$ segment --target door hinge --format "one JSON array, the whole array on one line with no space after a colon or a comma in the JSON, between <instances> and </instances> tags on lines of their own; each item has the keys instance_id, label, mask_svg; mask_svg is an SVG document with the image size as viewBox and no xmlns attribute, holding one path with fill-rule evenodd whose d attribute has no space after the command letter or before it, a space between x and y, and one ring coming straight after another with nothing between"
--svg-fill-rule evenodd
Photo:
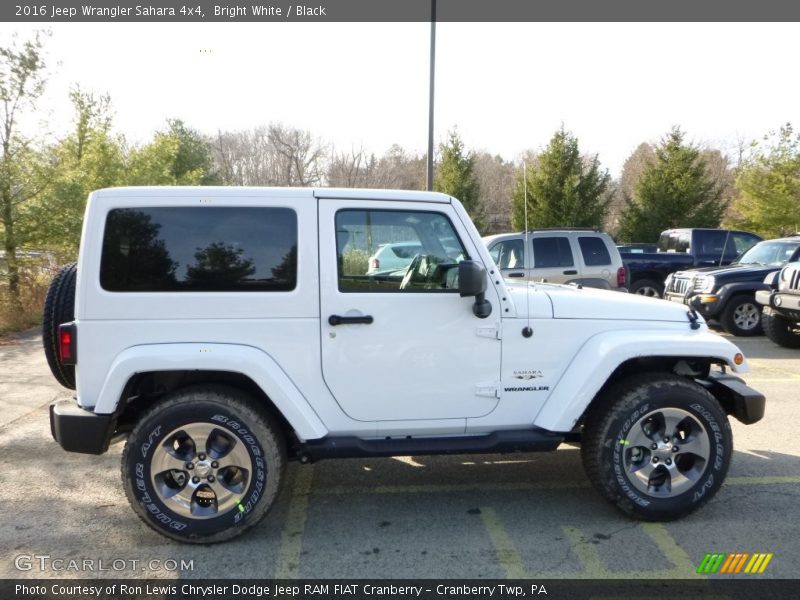
<instances>
[{"instance_id":1,"label":"door hinge","mask_svg":"<svg viewBox=\"0 0 800 600\"><path fill-rule=\"evenodd\" d=\"M492 398L499 398L499 394L497 385L493 384L480 384L476 386L475 395L478 396Z\"/></svg>"},{"instance_id":2,"label":"door hinge","mask_svg":"<svg viewBox=\"0 0 800 600\"><path fill-rule=\"evenodd\" d=\"M484 337L501 340L501 336L500 323L494 325L481 327L476 328L476 335L480 337Z\"/></svg>"}]
</instances>

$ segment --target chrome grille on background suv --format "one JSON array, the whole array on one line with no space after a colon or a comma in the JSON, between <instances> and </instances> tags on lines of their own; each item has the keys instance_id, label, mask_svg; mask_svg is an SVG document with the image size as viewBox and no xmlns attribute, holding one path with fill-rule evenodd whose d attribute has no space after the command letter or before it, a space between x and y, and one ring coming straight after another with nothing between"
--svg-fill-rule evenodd
<instances>
[{"instance_id":1,"label":"chrome grille on background suv","mask_svg":"<svg viewBox=\"0 0 800 600\"><path fill-rule=\"evenodd\" d=\"M686 278L680 278L676 277L672 280L670 288L668 291L679 294L685 294L688 288L689 288L690 280Z\"/></svg>"}]
</instances>

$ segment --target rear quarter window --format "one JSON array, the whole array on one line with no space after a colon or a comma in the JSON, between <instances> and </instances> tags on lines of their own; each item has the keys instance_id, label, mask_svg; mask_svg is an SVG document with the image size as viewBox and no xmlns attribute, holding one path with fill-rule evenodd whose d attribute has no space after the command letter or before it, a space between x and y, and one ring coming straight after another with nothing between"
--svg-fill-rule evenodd
<instances>
[{"instance_id":1,"label":"rear quarter window","mask_svg":"<svg viewBox=\"0 0 800 600\"><path fill-rule=\"evenodd\" d=\"M602 239L598 237L581 236L578 239L585 266L598 266L611 265L611 257L606 245Z\"/></svg>"},{"instance_id":2,"label":"rear quarter window","mask_svg":"<svg viewBox=\"0 0 800 600\"><path fill-rule=\"evenodd\" d=\"M116 292L292 291L297 285L297 215L292 209L273 207L149 207L142 208L113 209L106 215L100 273L100 282L103 289Z\"/></svg>"}]
</instances>

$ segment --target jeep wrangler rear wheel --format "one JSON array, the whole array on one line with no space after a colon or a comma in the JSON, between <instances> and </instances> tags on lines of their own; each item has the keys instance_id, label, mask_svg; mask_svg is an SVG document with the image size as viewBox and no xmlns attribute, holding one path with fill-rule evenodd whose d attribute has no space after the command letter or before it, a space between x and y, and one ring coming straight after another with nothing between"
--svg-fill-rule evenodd
<instances>
[{"instance_id":1,"label":"jeep wrangler rear wheel","mask_svg":"<svg viewBox=\"0 0 800 600\"><path fill-rule=\"evenodd\" d=\"M674 375L649 373L629 378L611 387L587 416L583 434L582 457L588 477L597 490L625 513L646 520L668 520L680 517L699 508L714 495L721 485L727 472L732 452L732 432L726 416L713 396L696 383Z\"/></svg>"},{"instance_id":2,"label":"jeep wrangler rear wheel","mask_svg":"<svg viewBox=\"0 0 800 600\"><path fill-rule=\"evenodd\" d=\"M774 312L770 308L765 308L762 315L762 321L765 334L771 341L781 346L788 348L800 348L800 327L797 323Z\"/></svg>"},{"instance_id":3,"label":"jeep wrangler rear wheel","mask_svg":"<svg viewBox=\"0 0 800 600\"><path fill-rule=\"evenodd\" d=\"M268 413L260 411L249 397L237 390L223 387L194 387L179 391L160 401L144 414L131 433L122 455L122 478L129 502L143 521L158 532L176 540L193 543L208 543L224 541L239 535L254 525L265 515L277 496L285 471L286 453L282 432Z\"/></svg>"}]
</instances>

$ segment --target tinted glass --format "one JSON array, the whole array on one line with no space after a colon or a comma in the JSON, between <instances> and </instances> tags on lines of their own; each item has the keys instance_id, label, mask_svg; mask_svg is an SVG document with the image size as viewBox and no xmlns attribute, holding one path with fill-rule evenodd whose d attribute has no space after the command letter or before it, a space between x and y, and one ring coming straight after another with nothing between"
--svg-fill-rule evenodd
<instances>
[{"instance_id":1,"label":"tinted glass","mask_svg":"<svg viewBox=\"0 0 800 600\"><path fill-rule=\"evenodd\" d=\"M572 253L570 246L569 241L566 237L546 237L533 239L533 255L535 268L565 267L574 265Z\"/></svg>"},{"instance_id":2,"label":"tinted glass","mask_svg":"<svg viewBox=\"0 0 800 600\"><path fill-rule=\"evenodd\" d=\"M502 269L524 269L524 241L520 239L499 242L495 248L497 252L497 257L495 261L498 267Z\"/></svg>"},{"instance_id":3,"label":"tinted glass","mask_svg":"<svg viewBox=\"0 0 800 600\"><path fill-rule=\"evenodd\" d=\"M295 288L297 265L297 221L295 212L287 208L191 207L155 207L111 210L106 219L100 277L101 285L106 290L120 292L195 291L288 291Z\"/></svg>"},{"instance_id":4,"label":"tinted glass","mask_svg":"<svg viewBox=\"0 0 800 600\"><path fill-rule=\"evenodd\" d=\"M611 265L611 258L607 248L603 240L597 237L579 237L579 244L585 265L590 266Z\"/></svg>"},{"instance_id":5,"label":"tinted glass","mask_svg":"<svg viewBox=\"0 0 800 600\"><path fill-rule=\"evenodd\" d=\"M339 290L347 292L372 291L396 292L401 291L457 291L458 262L468 258L448 218L440 213L385 210L342 210L336 213L336 235L339 278ZM392 250L393 260L385 260L385 251L377 261L369 259L381 245Z\"/></svg>"}]
</instances>

